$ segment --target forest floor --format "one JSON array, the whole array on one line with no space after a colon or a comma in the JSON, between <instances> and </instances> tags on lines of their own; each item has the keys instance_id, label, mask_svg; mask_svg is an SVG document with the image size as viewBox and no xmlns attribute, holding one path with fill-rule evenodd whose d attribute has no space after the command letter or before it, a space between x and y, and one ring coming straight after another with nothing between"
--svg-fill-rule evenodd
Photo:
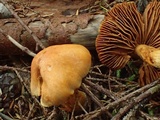
<instances>
[{"instance_id":1,"label":"forest floor","mask_svg":"<svg viewBox=\"0 0 160 120\"><path fill-rule=\"evenodd\" d=\"M40 105L39 98L31 95L30 88L30 68L32 57L25 55L6 55L8 56L1 55L0 58L0 100L0 119L5 120L19 119L22 120L88 120L143 120L160 120L160 81L159 79L152 83L142 87L139 86L138 81L138 74L136 66L134 66L134 60L128 64L122 69L113 71L102 65L98 59L96 52L92 50L93 64L88 74L84 79L80 89L87 94L87 100L86 106L82 108L81 112L74 112L74 109L70 114L56 107L45 108ZM26 4L28 8L36 10L37 13L44 17L53 16L59 18L63 15L67 17L74 15L83 13L96 14L104 14L111 9L114 5L125 1L129 2L131 0L108 0L108 2L97 0L64 0L60 1L58 0L54 1L50 0L35 0L34 2L27 0L22 0L21 2L12 0L11 4L16 6L17 12L19 9L19 15L23 18L24 13L29 14L28 11L30 9L25 9ZM49 7L53 7L50 12L45 9ZM50 5L52 2L53 6Z\"/></svg>"}]
</instances>

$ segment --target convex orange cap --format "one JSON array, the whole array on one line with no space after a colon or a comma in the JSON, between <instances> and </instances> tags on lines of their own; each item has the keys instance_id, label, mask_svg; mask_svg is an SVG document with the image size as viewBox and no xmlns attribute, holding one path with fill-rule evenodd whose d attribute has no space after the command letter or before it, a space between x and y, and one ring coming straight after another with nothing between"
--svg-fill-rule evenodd
<instances>
[{"instance_id":1,"label":"convex orange cap","mask_svg":"<svg viewBox=\"0 0 160 120\"><path fill-rule=\"evenodd\" d=\"M62 104L65 103L68 98L74 94L75 90L79 88L81 84L82 80L82 78L86 76L88 73L91 66L91 57L90 53L84 46L75 44L65 44L63 45L56 45L46 48L38 53L33 59L31 66L31 84L30 86L32 95L41 96L41 102L42 106L49 107L55 105L57 106Z\"/></svg>"}]
</instances>

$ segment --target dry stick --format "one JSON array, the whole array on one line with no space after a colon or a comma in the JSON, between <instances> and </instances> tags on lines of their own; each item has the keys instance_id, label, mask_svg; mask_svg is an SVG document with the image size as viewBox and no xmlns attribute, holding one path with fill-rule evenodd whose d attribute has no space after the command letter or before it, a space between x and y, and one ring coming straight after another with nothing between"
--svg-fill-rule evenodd
<instances>
[{"instance_id":1,"label":"dry stick","mask_svg":"<svg viewBox=\"0 0 160 120\"><path fill-rule=\"evenodd\" d=\"M89 71L90 75L91 74L97 75L103 77L107 79L109 78L114 81L116 80L114 79L119 80L121 81L122 80L127 80L127 78L119 78L111 76L97 72L93 71ZM119 83L119 82L118 81L118 83Z\"/></svg>"},{"instance_id":2,"label":"dry stick","mask_svg":"<svg viewBox=\"0 0 160 120\"><path fill-rule=\"evenodd\" d=\"M96 113L91 116L87 116L81 120L92 120L100 115Z\"/></svg>"},{"instance_id":3,"label":"dry stick","mask_svg":"<svg viewBox=\"0 0 160 120\"><path fill-rule=\"evenodd\" d=\"M24 72L30 73L30 71L22 68L11 67L6 65L5 66L1 66L0 64L0 70L13 70L14 72L15 69L19 71Z\"/></svg>"},{"instance_id":4,"label":"dry stick","mask_svg":"<svg viewBox=\"0 0 160 120\"><path fill-rule=\"evenodd\" d=\"M3 0L0 0L3 4L12 14L23 27L28 31L36 42L37 44L38 42L38 44L43 50L45 47L39 39L33 32L34 31L30 30L30 28L26 25L24 23L21 19L17 14L17 13L13 11L11 7L7 4L8 3Z\"/></svg>"},{"instance_id":5,"label":"dry stick","mask_svg":"<svg viewBox=\"0 0 160 120\"><path fill-rule=\"evenodd\" d=\"M7 39L8 37L9 42L10 41L16 46L20 49L25 52L29 55L33 57L36 55L36 54L31 51L27 48L23 46L20 44L9 35L7 35L0 27L0 31Z\"/></svg>"},{"instance_id":6,"label":"dry stick","mask_svg":"<svg viewBox=\"0 0 160 120\"><path fill-rule=\"evenodd\" d=\"M55 118L54 118L57 114L56 109L58 109L54 107L54 108L49 116L46 120L55 120Z\"/></svg>"},{"instance_id":7,"label":"dry stick","mask_svg":"<svg viewBox=\"0 0 160 120\"><path fill-rule=\"evenodd\" d=\"M152 116L149 115L141 111L140 112L141 116L145 117L146 119L147 120L159 120L160 118L160 117Z\"/></svg>"},{"instance_id":8,"label":"dry stick","mask_svg":"<svg viewBox=\"0 0 160 120\"><path fill-rule=\"evenodd\" d=\"M154 86L146 91L142 94L137 97L130 102L130 104L129 104L123 108L121 108L119 112L118 111L118 115L117 113L111 120L119 120L124 114L128 112L129 108L130 109L144 99L153 94L159 91L160 89L160 84L159 84L155 86Z\"/></svg>"},{"instance_id":9,"label":"dry stick","mask_svg":"<svg viewBox=\"0 0 160 120\"><path fill-rule=\"evenodd\" d=\"M82 117L93 116L94 116L94 114L100 115L101 113L109 109L110 108L112 108L117 105L124 101L128 100L133 97L142 92L158 84L159 84L160 80L160 79L155 80L157 81L152 82L152 83L145 86L141 88L136 90L129 94L121 98L120 98L117 100L113 102L108 104L108 105L105 106L100 108L99 110L95 110L87 114L83 115L82 116Z\"/></svg>"},{"instance_id":10,"label":"dry stick","mask_svg":"<svg viewBox=\"0 0 160 120\"><path fill-rule=\"evenodd\" d=\"M141 103L138 104L134 106L133 107L133 108L129 110L129 111L123 118L123 120L131 120L129 119L133 117L131 116L135 116L137 111L141 105Z\"/></svg>"},{"instance_id":11,"label":"dry stick","mask_svg":"<svg viewBox=\"0 0 160 120\"><path fill-rule=\"evenodd\" d=\"M101 107L103 107L103 103L102 105L101 103L97 97L86 87L84 83L82 83L81 87L82 85L82 87L85 91L92 99L95 103ZM109 111L107 110L105 111L107 115L111 118L112 117L111 113L107 112ZM86 120L88 120L87 118Z\"/></svg>"},{"instance_id":12,"label":"dry stick","mask_svg":"<svg viewBox=\"0 0 160 120\"><path fill-rule=\"evenodd\" d=\"M152 87L158 84L159 84L160 80L159 78L158 80L157 80L152 83L140 88L125 96L121 98L120 98L117 100L111 103L106 106L107 109L112 108L120 103L129 99L137 95L138 94L142 93L142 92L147 90Z\"/></svg>"},{"instance_id":13,"label":"dry stick","mask_svg":"<svg viewBox=\"0 0 160 120\"><path fill-rule=\"evenodd\" d=\"M78 100L78 106L82 109L85 114L89 113L85 110L85 109Z\"/></svg>"},{"instance_id":14,"label":"dry stick","mask_svg":"<svg viewBox=\"0 0 160 120\"><path fill-rule=\"evenodd\" d=\"M18 106L20 115L19 115L22 120L23 118L22 109L21 105L21 101L18 101Z\"/></svg>"},{"instance_id":15,"label":"dry stick","mask_svg":"<svg viewBox=\"0 0 160 120\"><path fill-rule=\"evenodd\" d=\"M92 71L89 71L90 74L93 74L101 76L105 78L108 78L108 76L104 74Z\"/></svg>"},{"instance_id":16,"label":"dry stick","mask_svg":"<svg viewBox=\"0 0 160 120\"><path fill-rule=\"evenodd\" d=\"M0 117L4 119L1 120L5 119L3 120L14 120L12 118L0 112Z\"/></svg>"},{"instance_id":17,"label":"dry stick","mask_svg":"<svg viewBox=\"0 0 160 120\"><path fill-rule=\"evenodd\" d=\"M95 78L95 77L87 77L87 80L89 80L89 81L94 81L94 82L104 82L105 83L108 82L108 78ZM114 82L123 87L126 87L126 85L123 84L120 82L118 82L123 80L128 80L126 78L123 79L123 78L120 80L118 79L115 80L115 78L114 77L109 78ZM127 87L132 85L127 85ZM112 85L112 86L116 86L116 85ZM119 80L119 81L118 81ZM133 85L132 86L133 86Z\"/></svg>"},{"instance_id":18,"label":"dry stick","mask_svg":"<svg viewBox=\"0 0 160 120\"><path fill-rule=\"evenodd\" d=\"M93 83L93 82L86 80L87 78L84 80L84 83L99 91L100 92L101 92L108 96L114 100L118 99L112 92L108 90L103 88L103 87ZM88 79L89 79L89 78L88 77Z\"/></svg>"},{"instance_id":19,"label":"dry stick","mask_svg":"<svg viewBox=\"0 0 160 120\"><path fill-rule=\"evenodd\" d=\"M32 96L30 91L26 84L25 84L23 79L19 73L16 69L13 69L17 75L21 82L23 84L27 91L32 97L37 104L42 108L44 114L45 112L45 111L44 107L42 107L38 100L37 100L35 96Z\"/></svg>"},{"instance_id":20,"label":"dry stick","mask_svg":"<svg viewBox=\"0 0 160 120\"><path fill-rule=\"evenodd\" d=\"M74 104L73 110L72 111L70 120L74 120L74 116L75 108L77 104Z\"/></svg>"},{"instance_id":21,"label":"dry stick","mask_svg":"<svg viewBox=\"0 0 160 120\"><path fill-rule=\"evenodd\" d=\"M76 106L77 104L78 106L78 98L76 96L76 102L75 103L72 111L70 120L74 120L74 114Z\"/></svg>"},{"instance_id":22,"label":"dry stick","mask_svg":"<svg viewBox=\"0 0 160 120\"><path fill-rule=\"evenodd\" d=\"M86 93L86 94L90 96L95 103L100 107L102 107L103 106L97 97L88 89L84 83L81 84L83 85L81 85L83 89Z\"/></svg>"},{"instance_id":23,"label":"dry stick","mask_svg":"<svg viewBox=\"0 0 160 120\"><path fill-rule=\"evenodd\" d=\"M13 69L18 77L20 81L26 89L29 94L31 94L29 89L27 85L25 83L19 72L15 69Z\"/></svg>"},{"instance_id":24,"label":"dry stick","mask_svg":"<svg viewBox=\"0 0 160 120\"><path fill-rule=\"evenodd\" d=\"M26 120L29 120L34 109L35 105L35 103L33 103L30 109Z\"/></svg>"}]
</instances>

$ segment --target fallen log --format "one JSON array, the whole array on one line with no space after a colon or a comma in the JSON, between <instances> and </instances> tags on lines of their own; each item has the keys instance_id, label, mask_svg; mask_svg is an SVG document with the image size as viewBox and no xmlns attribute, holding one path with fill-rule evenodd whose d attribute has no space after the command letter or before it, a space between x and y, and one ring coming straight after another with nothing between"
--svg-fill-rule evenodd
<instances>
[{"instance_id":1,"label":"fallen log","mask_svg":"<svg viewBox=\"0 0 160 120\"><path fill-rule=\"evenodd\" d=\"M93 15L89 13L83 13L76 15L66 15L58 14L58 16L52 15L48 13L46 14L48 15L33 16L29 17L29 13L28 16L23 18L21 16L21 19L24 23L26 25L31 29L33 33L35 33L37 37L38 37L45 47L52 45L59 44L65 44L70 43L81 44L85 46L89 49L94 49L94 44L96 37L98 33L99 26L104 17L104 15ZM19 24L15 18L9 18L5 19L0 19L0 27L5 33L9 35L13 38L19 43L30 50L36 53L37 52L42 49L38 48L37 49L37 44L33 38L23 26ZM1 32L0 34L0 55L13 55L26 54L23 52L9 41ZM46 7L44 11L47 11ZM67 13L62 13L65 14Z\"/></svg>"}]
</instances>

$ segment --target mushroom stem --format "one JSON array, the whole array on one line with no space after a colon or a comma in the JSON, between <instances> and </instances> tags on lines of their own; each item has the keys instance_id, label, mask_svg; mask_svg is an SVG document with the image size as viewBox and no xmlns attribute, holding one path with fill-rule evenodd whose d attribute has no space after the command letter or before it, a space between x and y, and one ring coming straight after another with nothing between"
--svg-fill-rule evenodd
<instances>
[{"instance_id":1,"label":"mushroom stem","mask_svg":"<svg viewBox=\"0 0 160 120\"><path fill-rule=\"evenodd\" d=\"M160 49L158 48L153 47L148 45L141 44L137 46L135 50L137 54L141 59L149 64L154 67L159 68L160 68Z\"/></svg>"},{"instance_id":2,"label":"mushroom stem","mask_svg":"<svg viewBox=\"0 0 160 120\"><path fill-rule=\"evenodd\" d=\"M75 90L74 94L68 97L68 98L65 103L61 104L61 106L59 108L67 112L72 112L72 110L79 111L81 111L82 110L80 106L78 105L78 101L84 108L87 99L86 94L84 92L77 90Z\"/></svg>"}]
</instances>

